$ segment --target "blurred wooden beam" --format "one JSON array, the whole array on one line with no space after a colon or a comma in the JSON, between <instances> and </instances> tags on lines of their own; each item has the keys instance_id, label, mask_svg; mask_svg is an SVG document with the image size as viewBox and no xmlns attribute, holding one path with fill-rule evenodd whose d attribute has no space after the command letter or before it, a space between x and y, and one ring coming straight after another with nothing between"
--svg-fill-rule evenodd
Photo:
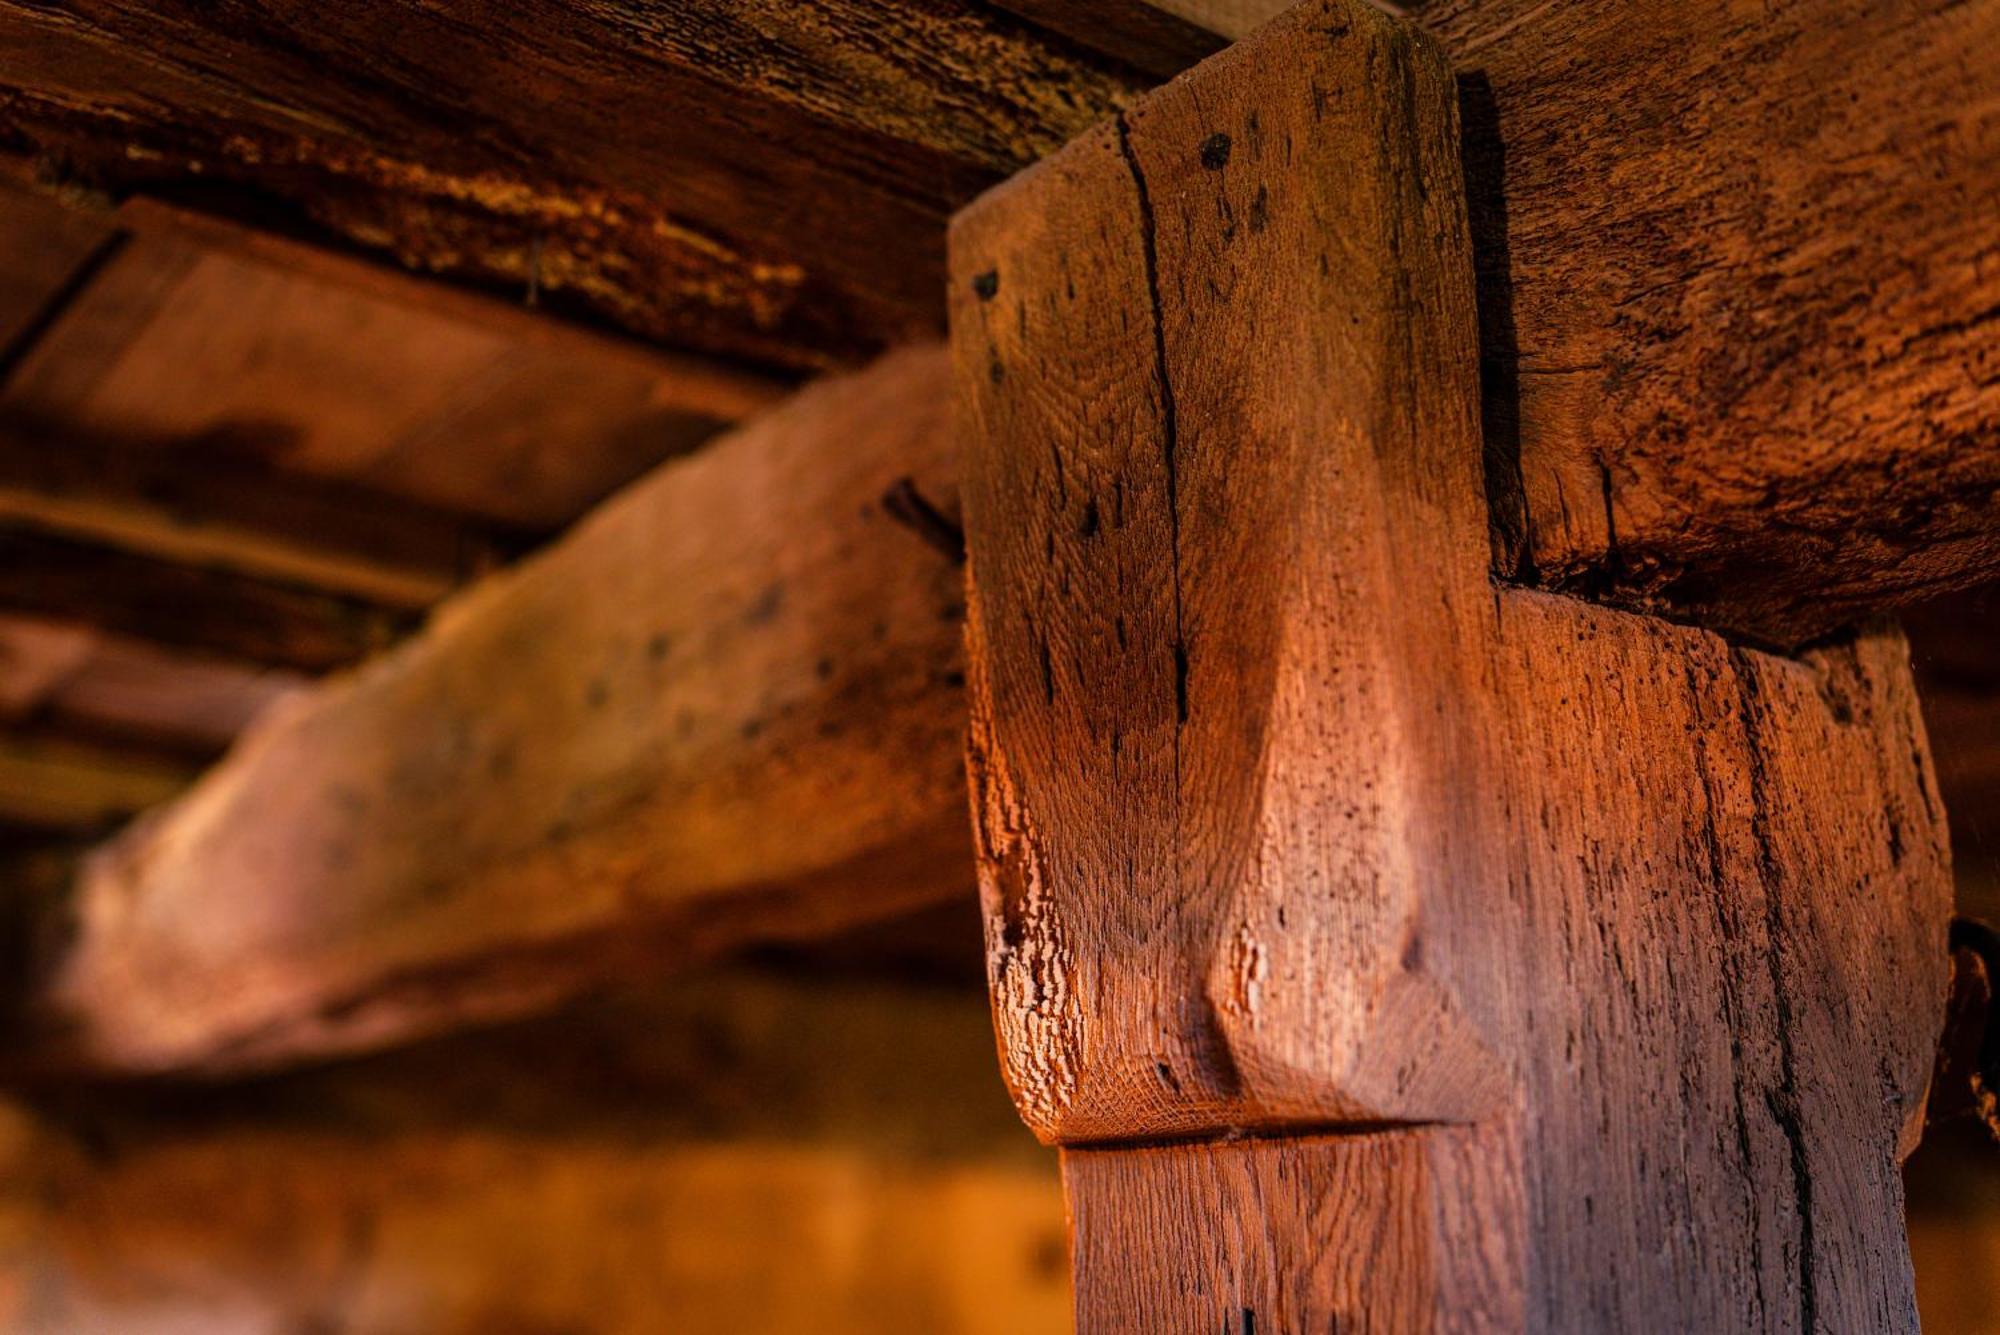
<instances>
[{"instance_id":1,"label":"blurred wooden beam","mask_svg":"<svg viewBox=\"0 0 2000 1335\"><path fill-rule=\"evenodd\" d=\"M818 385L697 456L668 465L603 508L556 546L445 604L428 630L382 661L294 700L262 721L192 793L137 825L87 864L70 908L77 929L34 1004L49 1040L38 1060L128 1070L241 1067L359 1047L533 1007L619 973L649 973L742 942L803 938L970 891L971 861L962 783L961 570L934 541L951 523L951 431L941 350L897 353L863 374Z\"/></svg>"},{"instance_id":2,"label":"blurred wooden beam","mask_svg":"<svg viewBox=\"0 0 2000 1335\"><path fill-rule=\"evenodd\" d=\"M200 755L218 753L263 710L306 684L300 674L175 653L142 641L103 633L74 622L0 615L0 720L11 726L42 724L137 741Z\"/></svg>"},{"instance_id":3,"label":"blurred wooden beam","mask_svg":"<svg viewBox=\"0 0 2000 1335\"><path fill-rule=\"evenodd\" d=\"M215 568L158 561L103 544L24 529L0 529L0 604L7 612L83 622L97 629L241 662L318 673L351 664L394 643L420 622L418 613Z\"/></svg>"},{"instance_id":4,"label":"blurred wooden beam","mask_svg":"<svg viewBox=\"0 0 2000 1335\"><path fill-rule=\"evenodd\" d=\"M0 735L0 822L59 831L102 832L143 810L166 801L186 788L198 774L198 766L131 749L92 745L59 738Z\"/></svg>"},{"instance_id":5,"label":"blurred wooden beam","mask_svg":"<svg viewBox=\"0 0 2000 1335\"><path fill-rule=\"evenodd\" d=\"M117 246L91 251L71 269L57 268L31 330L16 339L0 380L0 408L13 418L88 440L117 442L121 468L230 470L345 485L517 529L556 530L639 473L783 396L787 384L708 359L664 353L379 265L140 199L111 214L52 208L37 196L0 185L0 235L26 231L55 241L79 228L106 227Z\"/></svg>"},{"instance_id":6,"label":"blurred wooden beam","mask_svg":"<svg viewBox=\"0 0 2000 1335\"><path fill-rule=\"evenodd\" d=\"M463 518L391 496L204 456L199 445L90 435L0 408L0 525L62 535L177 564L218 569L409 610L426 609L474 574L501 564L507 548L495 533Z\"/></svg>"},{"instance_id":7,"label":"blurred wooden beam","mask_svg":"<svg viewBox=\"0 0 2000 1335\"><path fill-rule=\"evenodd\" d=\"M553 1021L429 1044L409 1052L240 1085L12 1093L0 1107L0 1323L15 1331L347 1330L574 1331L634 1335L665 1329L875 1335L1056 1335L1069 1330L1061 1191L1051 1163L1017 1124L992 1065L989 1012L979 991L736 971L594 1003Z\"/></svg>"},{"instance_id":8,"label":"blurred wooden beam","mask_svg":"<svg viewBox=\"0 0 2000 1335\"><path fill-rule=\"evenodd\" d=\"M781 395L782 383L704 359L662 354L358 260L139 200L114 214L59 204L0 184L0 253L29 269L0 299L0 550L0 606L246 662L323 672L385 647L414 625L417 613L646 469Z\"/></svg>"}]
</instances>

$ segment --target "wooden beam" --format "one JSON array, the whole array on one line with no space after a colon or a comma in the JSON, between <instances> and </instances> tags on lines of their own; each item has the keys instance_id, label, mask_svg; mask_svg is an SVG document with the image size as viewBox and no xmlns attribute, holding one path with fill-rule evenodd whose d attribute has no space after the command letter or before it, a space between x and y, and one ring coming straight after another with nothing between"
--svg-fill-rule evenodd
<instances>
[{"instance_id":1,"label":"wooden beam","mask_svg":"<svg viewBox=\"0 0 2000 1335\"><path fill-rule=\"evenodd\" d=\"M29 3L0 6L0 39L13 54L0 94L14 140L112 188L243 189L406 264L597 313L649 336L780 364L812 366L936 330L943 219L960 200L1063 143L1135 91L1130 74L969 0L700 2L669 9L618 3L583 12L550 3L464 16L369 3L327 14L221 14L197 2L153 8L142 21L116 4L88 4L56 18Z\"/></svg>"},{"instance_id":2,"label":"wooden beam","mask_svg":"<svg viewBox=\"0 0 2000 1335\"><path fill-rule=\"evenodd\" d=\"M31 725L39 720L58 727L133 740L208 756L216 755L262 711L307 683L297 674L169 652L144 642L104 634L72 622L0 615L0 719L11 725Z\"/></svg>"},{"instance_id":3,"label":"wooden beam","mask_svg":"<svg viewBox=\"0 0 2000 1335\"><path fill-rule=\"evenodd\" d=\"M48 262L0 362L0 542L12 556L0 578L0 606L245 662L324 672L387 646L464 578L494 566L660 460L682 452L781 394L782 383L700 359L660 354L346 257L139 201L113 215L53 203L0 184L0 235L11 253Z\"/></svg>"},{"instance_id":4,"label":"wooden beam","mask_svg":"<svg viewBox=\"0 0 2000 1335\"><path fill-rule=\"evenodd\" d=\"M395 608L425 610L474 574L500 565L511 544L491 526L394 497L206 455L202 443L91 435L0 408L0 525L66 536L173 563L266 578Z\"/></svg>"},{"instance_id":5,"label":"wooden beam","mask_svg":"<svg viewBox=\"0 0 2000 1335\"><path fill-rule=\"evenodd\" d=\"M2000 480L1992 381L2000 281L1987 246L2000 195L2000 132L1980 110L1993 99L2000 3L1783 0L1749 14L1721 0L1675 5L1436 0L1415 10L1446 46L1460 75L1481 299L1489 468L1501 565L1515 577L1795 644L1874 608L1962 587L2000 571L1990 500ZM625 328L803 365L935 325L939 216L982 184L1051 148L1130 97L1131 84L971 7L919 26L908 11L826 5L758 5L729 23L698 5L662 28L615 9L585 61L579 21L542 8L467 28L355 10L338 25L226 24L188 8L148 11L143 33L106 5L58 20L27 4L0 13L0 32L19 56L7 107L21 137L117 186L192 189L224 179L294 203L349 237L435 270L572 294ZM1152 8L1024 4L1031 18L1163 69ZM688 92L693 63L728 68L756 41L800 69L737 94ZM534 53L531 75L474 83L502 45ZM709 122L730 111L787 130L753 146ZM1208 5L1191 17L1235 35L1263 12L1230 20ZM367 87L325 78L325 67L380 72ZM463 108L475 108L493 134L460 134ZM795 198L852 201L851 207L798 211ZM343 60L315 62L315 43L339 42ZM563 88L563 98L511 96L517 87ZM815 64L829 50L869 55Z\"/></svg>"},{"instance_id":6,"label":"wooden beam","mask_svg":"<svg viewBox=\"0 0 2000 1335\"><path fill-rule=\"evenodd\" d=\"M173 798L196 778L198 766L134 748L95 745L59 738L0 735L0 823L85 834L103 833L142 811Z\"/></svg>"},{"instance_id":7,"label":"wooden beam","mask_svg":"<svg viewBox=\"0 0 2000 1335\"><path fill-rule=\"evenodd\" d=\"M2000 490L2000 270L1991 261L1991 219L2000 209L2000 129L1985 109L2000 92L2000 68L1982 55L2000 43L2000 3L1783 0L1750 12L1721 0L1635 6L1615 0L1553 5L1534 0L1430 0L1404 7L1441 40L1458 72L1479 283L1489 481L1500 567L1510 577L1794 645L1868 611L1914 603L2000 574L1993 499ZM1173 0L1160 6L1234 38L1245 35L1273 9L1255 0ZM1145 40L1149 19L1128 20L1119 6L1089 7L1099 30L1065 29L1106 51Z\"/></svg>"},{"instance_id":8,"label":"wooden beam","mask_svg":"<svg viewBox=\"0 0 2000 1335\"><path fill-rule=\"evenodd\" d=\"M2000 3L1789 0L1751 14L1718 0L1682 5L1538 5L1532 0L1443 0L1418 11L1453 53L1460 74L1480 285L1490 476L1507 568L1517 575L1789 644L1865 612L1978 582L2000 571L1992 498L2000 487L1999 270L1991 262L1991 219L2000 207L2000 122L1983 111L2000 90L2000 66L1979 56L2000 42Z\"/></svg>"},{"instance_id":9,"label":"wooden beam","mask_svg":"<svg viewBox=\"0 0 2000 1335\"><path fill-rule=\"evenodd\" d=\"M1149 0L1094 0L1086 4L1067 3L1063 0L998 0L996 5L1049 31L1133 65L1155 79L1167 79L1221 49L1228 40L1207 16L1183 12L1193 6L1157 4Z\"/></svg>"},{"instance_id":10,"label":"wooden beam","mask_svg":"<svg viewBox=\"0 0 2000 1335\"><path fill-rule=\"evenodd\" d=\"M1492 583L1482 471L1472 265L1449 67L1421 33L1353 0L1305 4L962 213L953 226L953 349L963 420L974 795L990 972L1004 1073L1027 1122L1066 1153L1081 1329L1916 1329L1896 1164L1915 1140L1940 1014L1950 865L1903 641L1874 630L1783 658L1648 617Z\"/></svg>"},{"instance_id":11,"label":"wooden beam","mask_svg":"<svg viewBox=\"0 0 2000 1335\"><path fill-rule=\"evenodd\" d=\"M943 356L936 348L901 352L860 376L827 382L699 455L668 466L605 507L558 545L443 606L426 632L387 658L268 717L188 796L135 828L90 863L71 906L78 929L36 1005L52 1045L43 1060L136 1070L246 1066L366 1045L539 1005L620 972L651 972L740 942L808 936L970 890L962 779L961 570L932 543L948 514L910 528L883 501L927 511L952 466Z\"/></svg>"},{"instance_id":12,"label":"wooden beam","mask_svg":"<svg viewBox=\"0 0 2000 1335\"><path fill-rule=\"evenodd\" d=\"M319 673L351 664L398 641L420 622L415 612L209 567L164 563L108 546L17 527L0 529L0 605L6 612L79 622L104 631L237 662Z\"/></svg>"},{"instance_id":13,"label":"wooden beam","mask_svg":"<svg viewBox=\"0 0 2000 1335\"><path fill-rule=\"evenodd\" d=\"M107 219L10 190L0 189L0 379L5 375L40 334L48 318L65 303L71 283L87 278L90 269L105 258L116 241L116 230Z\"/></svg>"},{"instance_id":14,"label":"wooden beam","mask_svg":"<svg viewBox=\"0 0 2000 1335\"><path fill-rule=\"evenodd\" d=\"M169 473L188 464L350 486L530 532L557 530L637 475L783 396L786 384L708 360L665 354L378 265L137 199L110 216L66 211L52 221L107 225L117 245L63 278L61 288L6 366L0 409L16 419L119 445L121 469ZM0 187L0 227L53 229L43 201Z\"/></svg>"}]
</instances>

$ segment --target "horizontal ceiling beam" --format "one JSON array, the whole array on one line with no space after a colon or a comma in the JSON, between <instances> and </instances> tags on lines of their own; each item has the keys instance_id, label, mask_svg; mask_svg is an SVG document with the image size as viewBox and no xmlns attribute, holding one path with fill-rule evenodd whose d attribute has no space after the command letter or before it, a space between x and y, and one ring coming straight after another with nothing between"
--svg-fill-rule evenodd
<instances>
[{"instance_id":1,"label":"horizontal ceiling beam","mask_svg":"<svg viewBox=\"0 0 2000 1335\"><path fill-rule=\"evenodd\" d=\"M110 187L244 192L418 268L597 313L647 335L780 364L813 366L937 329L943 221L960 200L1052 150L1136 92L1138 80L1118 66L973 0L695 0L691 3L410 7L391 3L218 9L193 0L151 6L143 13L93 0L56 14L32 3L0 3L0 43L10 52L0 102L14 139Z\"/></svg>"},{"instance_id":2,"label":"horizontal ceiling beam","mask_svg":"<svg viewBox=\"0 0 2000 1335\"><path fill-rule=\"evenodd\" d=\"M535 1007L611 976L648 974L743 942L800 939L971 891L971 853L960 762L962 573L951 545L954 486L948 382L940 349L897 353L859 376L824 382L695 456L667 465L599 510L557 545L446 603L424 633L366 669L292 698L266 716L190 794L141 822L89 861L66 912L75 926L33 1004L52 1042L34 1060L128 1070L241 1068L358 1047Z\"/></svg>"},{"instance_id":3,"label":"horizontal ceiling beam","mask_svg":"<svg viewBox=\"0 0 2000 1335\"><path fill-rule=\"evenodd\" d=\"M1782 0L1748 9L1720 0L1634 8L1618 1L1436 0L1412 9L1454 56L1479 270L1490 474L1502 565L1516 579L1668 612L1773 642L1799 639L1882 597L1920 598L2000 570L1987 519L2000 474L1992 218L2000 213L2000 121L1984 112L2000 92L2000 0ZM1139 90L1124 60L1168 66L1206 50L1203 24L1230 34L1256 23L1265 6L1192 0L1170 6L1009 4L1066 37L979 4L780 3L518 8L471 23L383 4L218 15L210 6L0 3L0 36L12 54L0 98L19 144L111 188L181 192L224 206L242 191L417 268L503 286L655 338L798 366L825 365L939 326L943 218L978 190L1115 111ZM1080 42L1120 55L1094 63ZM1162 23L1181 45L1161 55Z\"/></svg>"},{"instance_id":4,"label":"horizontal ceiling beam","mask_svg":"<svg viewBox=\"0 0 2000 1335\"><path fill-rule=\"evenodd\" d=\"M670 354L382 266L139 199L115 211L75 206L0 184L0 474L0 541L15 558L0 576L0 609L64 618L218 657L313 671L341 666L388 645L453 588L530 546L660 460L683 452L786 393L785 383L708 359Z\"/></svg>"}]
</instances>

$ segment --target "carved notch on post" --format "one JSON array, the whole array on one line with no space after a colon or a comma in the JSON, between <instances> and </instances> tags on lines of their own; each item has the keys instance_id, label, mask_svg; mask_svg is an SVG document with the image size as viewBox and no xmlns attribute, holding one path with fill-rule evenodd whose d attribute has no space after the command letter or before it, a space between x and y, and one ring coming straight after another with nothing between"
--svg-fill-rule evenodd
<instances>
[{"instance_id":1,"label":"carved notch on post","mask_svg":"<svg viewBox=\"0 0 2000 1335\"><path fill-rule=\"evenodd\" d=\"M952 228L952 339L965 441L973 799L1002 1066L1026 1121L1066 1148L1084 1328L1177 1328L1241 1309L1284 1331L1346 1315L1384 1326L1625 1324L1771 1329L1912 1324L1894 1158L1924 1087L1948 886L1939 813L1899 637L1878 631L1794 661L1740 650L1699 631L1491 584L1482 482L1473 297L1450 70L1423 34L1358 2L1305 5L964 211Z\"/></svg>"}]
</instances>

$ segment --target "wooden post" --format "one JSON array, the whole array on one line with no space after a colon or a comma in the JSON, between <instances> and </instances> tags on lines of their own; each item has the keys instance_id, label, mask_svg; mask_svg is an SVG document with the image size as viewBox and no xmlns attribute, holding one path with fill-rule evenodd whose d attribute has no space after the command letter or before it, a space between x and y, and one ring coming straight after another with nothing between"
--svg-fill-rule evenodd
<instances>
[{"instance_id":1,"label":"wooden post","mask_svg":"<svg viewBox=\"0 0 2000 1335\"><path fill-rule=\"evenodd\" d=\"M1919 1109L1941 1000L1948 879L1943 830L1900 635L1885 627L1780 658L1686 627L1492 583L1482 473L1473 295L1451 73L1423 34L1354 0L1307 4L971 206L953 224L951 302L970 562L971 773L993 998L1005 1076L1030 1127L1064 1150L1084 1332L1474 1329L1914 1330L1897 1163Z\"/></svg>"}]
</instances>

